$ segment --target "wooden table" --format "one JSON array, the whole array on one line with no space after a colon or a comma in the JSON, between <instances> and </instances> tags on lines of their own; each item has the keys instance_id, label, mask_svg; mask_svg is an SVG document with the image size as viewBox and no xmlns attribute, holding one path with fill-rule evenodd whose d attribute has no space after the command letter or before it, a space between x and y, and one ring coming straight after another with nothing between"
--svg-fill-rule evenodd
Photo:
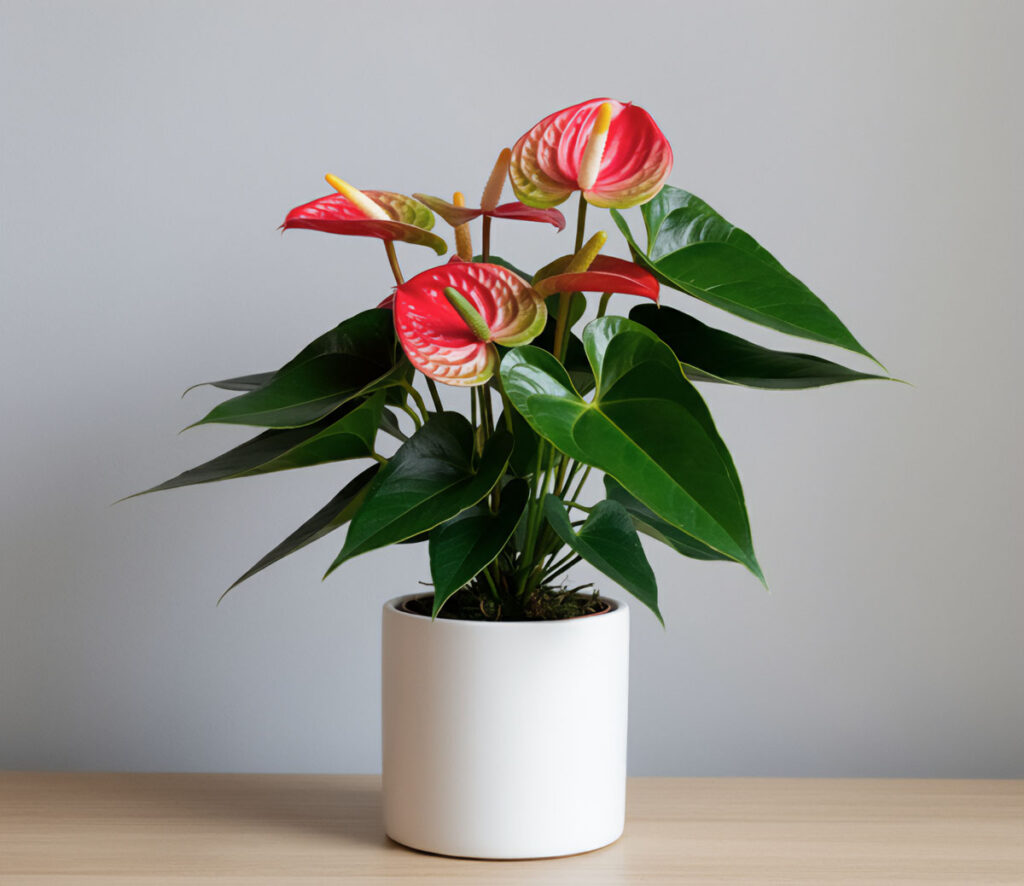
<instances>
[{"instance_id":1,"label":"wooden table","mask_svg":"<svg viewBox=\"0 0 1024 886\"><path fill-rule=\"evenodd\" d=\"M601 886L613 884L810 884L865 883L1024 884L1024 781L999 781L639 778L630 780L628 825L624 838L600 851L566 858L520 862L490 862L443 858L402 848L386 838L382 830L378 776L349 776L52 773L0 773L0 885L11 886L54 884L313 884L547 884Z\"/></svg>"}]
</instances>

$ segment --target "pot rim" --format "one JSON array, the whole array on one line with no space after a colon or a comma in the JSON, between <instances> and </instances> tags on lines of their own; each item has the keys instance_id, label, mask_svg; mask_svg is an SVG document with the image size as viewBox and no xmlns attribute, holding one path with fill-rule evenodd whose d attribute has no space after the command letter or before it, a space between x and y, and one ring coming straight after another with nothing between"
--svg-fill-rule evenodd
<instances>
[{"instance_id":1,"label":"pot rim","mask_svg":"<svg viewBox=\"0 0 1024 886\"><path fill-rule=\"evenodd\" d=\"M599 598L611 607L606 611L568 618L515 621L494 621L446 618L433 619L429 616L407 611L401 606L407 601L431 595L419 592L395 597L385 602L383 608L395 615L434 624L441 624L450 629L515 629L522 630L526 628L552 629L558 626L574 625L604 617L628 614L628 604L602 594Z\"/></svg>"}]
</instances>

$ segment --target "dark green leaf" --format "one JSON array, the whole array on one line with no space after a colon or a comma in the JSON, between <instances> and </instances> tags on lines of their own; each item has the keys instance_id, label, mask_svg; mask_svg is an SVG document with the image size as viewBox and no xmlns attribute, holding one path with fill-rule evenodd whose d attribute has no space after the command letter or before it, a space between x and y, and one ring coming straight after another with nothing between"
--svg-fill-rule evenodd
<instances>
[{"instance_id":1,"label":"dark green leaf","mask_svg":"<svg viewBox=\"0 0 1024 886\"><path fill-rule=\"evenodd\" d=\"M371 454L383 403L382 391L364 402L348 404L318 423L295 429L267 431L214 459L146 491L151 492L216 481L260 474L367 456Z\"/></svg>"},{"instance_id":2,"label":"dark green leaf","mask_svg":"<svg viewBox=\"0 0 1024 886\"><path fill-rule=\"evenodd\" d=\"M235 587L276 562L334 531L349 521L361 506L368 485L381 466L375 463L358 475L321 509L261 559L230 586L221 598Z\"/></svg>"},{"instance_id":3,"label":"dark green leaf","mask_svg":"<svg viewBox=\"0 0 1024 886\"><path fill-rule=\"evenodd\" d=\"M684 556L702 560L713 560L733 562L731 558L711 548L662 519L625 490L614 478L606 475L604 479L607 498L623 506L631 518L637 530L669 546Z\"/></svg>"},{"instance_id":4,"label":"dark green leaf","mask_svg":"<svg viewBox=\"0 0 1024 886\"><path fill-rule=\"evenodd\" d=\"M612 475L624 488L669 523L741 563L763 580L753 549L741 486L733 462L702 399L683 373L673 352L647 328L624 318L606 317L591 322L584 331L584 345L598 384L594 400L588 404L575 391L563 367L548 352L529 346L513 349L502 360L501 375L508 397L534 429L567 455Z\"/></svg>"},{"instance_id":5,"label":"dark green leaf","mask_svg":"<svg viewBox=\"0 0 1024 886\"><path fill-rule=\"evenodd\" d=\"M183 392L182 398L192 390L202 386L210 386L224 390L237 391L252 391L264 387L274 376L275 372L265 372L216 381L198 383L190 386Z\"/></svg>"},{"instance_id":6,"label":"dark green leaf","mask_svg":"<svg viewBox=\"0 0 1024 886\"><path fill-rule=\"evenodd\" d=\"M721 330L715 329L676 309L645 304L634 307L628 317L650 329L673 350L691 380L713 381L770 389L802 389L862 379L884 379L884 376L855 371L833 362L807 354L772 350Z\"/></svg>"},{"instance_id":7,"label":"dark green leaf","mask_svg":"<svg viewBox=\"0 0 1024 886\"><path fill-rule=\"evenodd\" d=\"M317 421L351 399L397 383L408 376L411 368L398 348L391 310L369 309L347 320L309 345L277 372L266 385L221 403L196 424L215 422L253 425L276 428L300 427Z\"/></svg>"},{"instance_id":8,"label":"dark green leaf","mask_svg":"<svg viewBox=\"0 0 1024 886\"><path fill-rule=\"evenodd\" d=\"M473 428L463 416L451 411L433 415L393 456L372 483L363 506L351 523L343 549L329 569L328 574L348 559L371 550L411 538L448 520L480 501L496 484L504 472L513 446L512 435L499 430L488 441L478 465L473 464Z\"/></svg>"},{"instance_id":9,"label":"dark green leaf","mask_svg":"<svg viewBox=\"0 0 1024 886\"><path fill-rule=\"evenodd\" d=\"M531 476L536 468L537 451L540 441L536 433L525 419L514 409L510 409L509 414L511 419L514 447L509 462L509 468L516 476L525 478ZM504 410L498 420L498 427L507 428Z\"/></svg>"},{"instance_id":10,"label":"dark green leaf","mask_svg":"<svg viewBox=\"0 0 1024 886\"><path fill-rule=\"evenodd\" d=\"M619 503L607 499L597 504L577 533L571 525L564 503L556 496L550 494L545 497L544 510L546 519L559 538L577 554L648 606L663 624L663 620L658 608L656 580L629 515Z\"/></svg>"},{"instance_id":11,"label":"dark green leaf","mask_svg":"<svg viewBox=\"0 0 1024 886\"><path fill-rule=\"evenodd\" d=\"M751 321L790 334L838 346L873 358L826 305L748 234L732 225L699 198L683 190L667 186L641 209L649 237L647 251L642 250L634 239L627 223L617 210L610 211L616 223L627 240L636 262L654 273L662 283Z\"/></svg>"},{"instance_id":12,"label":"dark green leaf","mask_svg":"<svg viewBox=\"0 0 1024 886\"><path fill-rule=\"evenodd\" d=\"M594 388L594 377L591 369L582 343L576 335L570 333L567 344L565 356L562 361L576 390L582 395L588 394ZM554 334L556 323L556 317L549 307L549 311L547 324L541 334L532 342L533 346L541 348L552 353L554 349ZM549 306L552 299L548 299Z\"/></svg>"},{"instance_id":13,"label":"dark green leaf","mask_svg":"<svg viewBox=\"0 0 1024 886\"><path fill-rule=\"evenodd\" d=\"M396 415L389 409L386 408L382 410L380 425L380 429L386 433L402 442L404 442L409 439L407 434L401 429Z\"/></svg>"},{"instance_id":14,"label":"dark green leaf","mask_svg":"<svg viewBox=\"0 0 1024 886\"><path fill-rule=\"evenodd\" d=\"M529 493L528 484L523 480L514 480L502 489L498 513L494 515L483 501L433 530L430 535L429 552L434 592L433 614L435 618L445 602L495 560L510 539L523 513Z\"/></svg>"}]
</instances>

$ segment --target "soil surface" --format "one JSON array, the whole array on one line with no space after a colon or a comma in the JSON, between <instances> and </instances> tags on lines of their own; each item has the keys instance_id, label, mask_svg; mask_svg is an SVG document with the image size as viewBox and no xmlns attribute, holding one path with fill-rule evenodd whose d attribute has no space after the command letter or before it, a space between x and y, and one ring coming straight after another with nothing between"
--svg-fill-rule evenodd
<instances>
[{"instance_id":1,"label":"soil surface","mask_svg":"<svg viewBox=\"0 0 1024 886\"><path fill-rule=\"evenodd\" d=\"M598 591L588 595L567 592L561 589L542 589L533 595L525 606L514 599L501 600L501 604L491 596L480 593L476 588L463 588L446 601L437 618L483 621L526 621L574 618L601 613L610 610L610 604L600 598ZM406 611L431 617L433 602L433 595L424 595L404 603Z\"/></svg>"}]
</instances>

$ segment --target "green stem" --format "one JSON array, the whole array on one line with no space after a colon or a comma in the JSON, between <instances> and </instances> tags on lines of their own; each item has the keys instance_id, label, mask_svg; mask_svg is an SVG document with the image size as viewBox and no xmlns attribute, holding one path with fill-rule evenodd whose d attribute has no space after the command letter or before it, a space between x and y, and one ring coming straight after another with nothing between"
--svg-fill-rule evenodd
<instances>
[{"instance_id":1,"label":"green stem","mask_svg":"<svg viewBox=\"0 0 1024 886\"><path fill-rule=\"evenodd\" d=\"M407 402L399 403L399 408L410 416L414 423L415 427L417 430L422 427L422 422L415 412L408 406Z\"/></svg>"},{"instance_id":2,"label":"green stem","mask_svg":"<svg viewBox=\"0 0 1024 886\"><path fill-rule=\"evenodd\" d=\"M599 302L599 306L597 314L598 319L605 315L612 292L606 292L602 294Z\"/></svg>"},{"instance_id":3,"label":"green stem","mask_svg":"<svg viewBox=\"0 0 1024 886\"><path fill-rule=\"evenodd\" d=\"M543 579L545 583L549 583L555 578L574 566L583 559L579 556L575 556L558 569L545 575Z\"/></svg>"},{"instance_id":4,"label":"green stem","mask_svg":"<svg viewBox=\"0 0 1024 886\"><path fill-rule=\"evenodd\" d=\"M588 465L582 475L575 490L567 500L570 505L575 503L583 488L591 472L592 467Z\"/></svg>"},{"instance_id":5,"label":"green stem","mask_svg":"<svg viewBox=\"0 0 1024 886\"><path fill-rule=\"evenodd\" d=\"M391 269L397 284L401 286L404 282L404 278L400 269L393 241L389 240L383 240Z\"/></svg>"},{"instance_id":6,"label":"green stem","mask_svg":"<svg viewBox=\"0 0 1024 886\"><path fill-rule=\"evenodd\" d=\"M404 389L412 396L424 420L429 419L429 413L422 397L416 389L408 381L404 381L399 385Z\"/></svg>"},{"instance_id":7,"label":"green stem","mask_svg":"<svg viewBox=\"0 0 1024 886\"><path fill-rule=\"evenodd\" d=\"M445 411L443 404L441 400L437 386L433 379L426 377L426 383L436 411L440 413Z\"/></svg>"},{"instance_id":8,"label":"green stem","mask_svg":"<svg viewBox=\"0 0 1024 886\"><path fill-rule=\"evenodd\" d=\"M575 246L574 252L578 252L582 247L584 240L587 204L581 191L579 198L579 203L577 217L577 224Z\"/></svg>"}]
</instances>

